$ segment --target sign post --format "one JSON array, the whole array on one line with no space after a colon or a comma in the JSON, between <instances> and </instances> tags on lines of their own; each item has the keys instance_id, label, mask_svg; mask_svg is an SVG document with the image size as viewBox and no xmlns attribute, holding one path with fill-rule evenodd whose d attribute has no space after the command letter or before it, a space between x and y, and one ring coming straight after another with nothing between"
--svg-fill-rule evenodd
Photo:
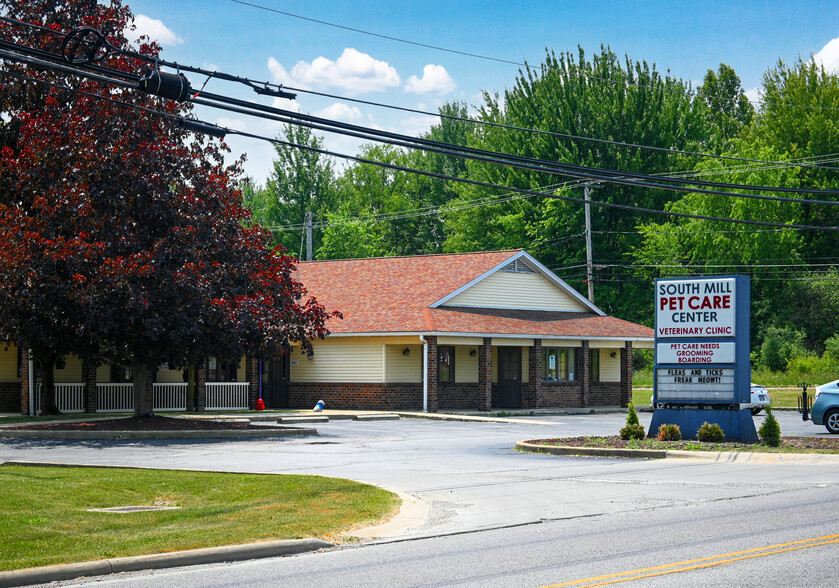
<instances>
[{"instance_id":1,"label":"sign post","mask_svg":"<svg viewBox=\"0 0 839 588\"><path fill-rule=\"evenodd\" d=\"M697 278L664 278L656 280L655 371L653 400L655 409L648 434L655 436L661 424L677 424L684 439L695 439L698 428L705 422L719 424L729 441L758 442L751 411L739 407L750 400L751 371L750 366L750 278L746 276L718 276Z\"/></svg>"}]
</instances>

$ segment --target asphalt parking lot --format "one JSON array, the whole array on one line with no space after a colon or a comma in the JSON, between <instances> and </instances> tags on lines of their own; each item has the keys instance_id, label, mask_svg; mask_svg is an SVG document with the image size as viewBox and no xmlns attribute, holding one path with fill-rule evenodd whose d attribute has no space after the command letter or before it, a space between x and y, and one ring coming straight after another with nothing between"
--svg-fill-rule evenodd
<instances>
[{"instance_id":1,"label":"asphalt parking lot","mask_svg":"<svg viewBox=\"0 0 839 588\"><path fill-rule=\"evenodd\" d=\"M365 422L341 420L316 425L319 435L275 440L114 440L86 441L38 440L0 440L0 459L182 469L317 474L353 479L404 492L418 499L427 508L427 516L410 527L391 530L390 535L428 535L526 523L534 521L649 508L751 493L767 486L839 482L839 467L834 466L713 463L688 460L642 460L615 458L588 458L519 454L512 449L517 440L567 436L615 434L624 423L625 413L527 416L507 418L502 422L460 422L404 418L394 421ZM825 428L802 422L798 413L777 412L784 434L827 436ZM641 423L648 425L651 414L640 413ZM754 417L758 427L764 416Z\"/></svg>"}]
</instances>

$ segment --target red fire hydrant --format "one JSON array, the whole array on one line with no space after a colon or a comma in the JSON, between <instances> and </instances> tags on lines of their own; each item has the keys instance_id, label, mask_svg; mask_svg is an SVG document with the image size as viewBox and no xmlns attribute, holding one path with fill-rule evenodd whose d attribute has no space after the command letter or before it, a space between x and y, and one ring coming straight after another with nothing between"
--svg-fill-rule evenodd
<instances>
[{"instance_id":1,"label":"red fire hydrant","mask_svg":"<svg viewBox=\"0 0 839 588\"><path fill-rule=\"evenodd\" d=\"M265 404L262 398L258 398L255 405L255 410L260 411L265 410Z\"/></svg>"}]
</instances>

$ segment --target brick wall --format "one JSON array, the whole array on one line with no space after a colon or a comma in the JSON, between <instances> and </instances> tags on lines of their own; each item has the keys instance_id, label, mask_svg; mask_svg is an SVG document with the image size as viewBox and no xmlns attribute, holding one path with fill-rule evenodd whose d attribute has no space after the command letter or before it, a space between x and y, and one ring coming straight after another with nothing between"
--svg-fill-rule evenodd
<instances>
[{"instance_id":1,"label":"brick wall","mask_svg":"<svg viewBox=\"0 0 839 588\"><path fill-rule=\"evenodd\" d=\"M591 406L591 392L590 369L589 342L583 340L579 354L579 371L578 375L581 386L581 406L586 407Z\"/></svg>"},{"instance_id":2,"label":"brick wall","mask_svg":"<svg viewBox=\"0 0 839 588\"><path fill-rule=\"evenodd\" d=\"M621 385L617 382L592 382L590 385L590 406L621 406Z\"/></svg>"},{"instance_id":3,"label":"brick wall","mask_svg":"<svg viewBox=\"0 0 839 588\"><path fill-rule=\"evenodd\" d=\"M479 346L479 379L477 392L478 396L478 410L488 411L492 409L493 403L493 392L491 380L491 338L483 338L483 344Z\"/></svg>"},{"instance_id":4,"label":"brick wall","mask_svg":"<svg viewBox=\"0 0 839 588\"><path fill-rule=\"evenodd\" d=\"M620 406L626 407L632 398L632 342L626 342L625 347L621 352L620 363L621 361L620 372Z\"/></svg>"},{"instance_id":5,"label":"brick wall","mask_svg":"<svg viewBox=\"0 0 839 588\"><path fill-rule=\"evenodd\" d=\"M529 347L528 364L528 381L521 384L521 404L522 408L537 408L542 382L541 366L542 358L542 348L541 339L534 339L534 345Z\"/></svg>"},{"instance_id":6,"label":"brick wall","mask_svg":"<svg viewBox=\"0 0 839 588\"><path fill-rule=\"evenodd\" d=\"M423 398L422 383L307 383L291 383L289 389L289 407L299 409L311 409L319 400L323 400L327 409L390 410L422 410Z\"/></svg>"},{"instance_id":7,"label":"brick wall","mask_svg":"<svg viewBox=\"0 0 839 588\"><path fill-rule=\"evenodd\" d=\"M439 407L438 390L438 361L437 336L426 336L427 346L427 380L428 378L427 391L428 397L427 408L429 412L437 412Z\"/></svg>"},{"instance_id":8,"label":"brick wall","mask_svg":"<svg viewBox=\"0 0 839 588\"><path fill-rule=\"evenodd\" d=\"M83 360L82 365L82 376L84 387L84 407L86 413L96 413L98 406L98 395L96 373L97 367L96 362L89 360Z\"/></svg>"},{"instance_id":9,"label":"brick wall","mask_svg":"<svg viewBox=\"0 0 839 588\"><path fill-rule=\"evenodd\" d=\"M569 382L552 382L542 381L540 389L539 396L537 400L537 408L574 408L583 406L582 393L582 386L579 381Z\"/></svg>"},{"instance_id":10,"label":"brick wall","mask_svg":"<svg viewBox=\"0 0 839 588\"><path fill-rule=\"evenodd\" d=\"M438 401L439 409L448 410L456 409L465 410L480 410L478 403L479 398L480 386L474 383L444 383L438 383Z\"/></svg>"},{"instance_id":11,"label":"brick wall","mask_svg":"<svg viewBox=\"0 0 839 588\"><path fill-rule=\"evenodd\" d=\"M259 392L259 363L257 359L248 355L245 360L246 368L246 380L249 384L248 405L251 410L255 409L257 399Z\"/></svg>"}]
</instances>

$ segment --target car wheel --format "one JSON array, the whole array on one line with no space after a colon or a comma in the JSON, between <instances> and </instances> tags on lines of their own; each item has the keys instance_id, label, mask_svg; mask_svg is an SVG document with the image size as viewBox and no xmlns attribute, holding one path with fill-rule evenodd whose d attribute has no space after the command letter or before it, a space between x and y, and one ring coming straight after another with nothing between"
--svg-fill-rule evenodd
<instances>
[{"instance_id":1,"label":"car wheel","mask_svg":"<svg viewBox=\"0 0 839 588\"><path fill-rule=\"evenodd\" d=\"M834 409L826 413L823 421L827 431L833 434L839 434L839 410Z\"/></svg>"},{"instance_id":2,"label":"car wheel","mask_svg":"<svg viewBox=\"0 0 839 588\"><path fill-rule=\"evenodd\" d=\"M757 415L762 411L762 407L753 407L750 409L752 415Z\"/></svg>"}]
</instances>

